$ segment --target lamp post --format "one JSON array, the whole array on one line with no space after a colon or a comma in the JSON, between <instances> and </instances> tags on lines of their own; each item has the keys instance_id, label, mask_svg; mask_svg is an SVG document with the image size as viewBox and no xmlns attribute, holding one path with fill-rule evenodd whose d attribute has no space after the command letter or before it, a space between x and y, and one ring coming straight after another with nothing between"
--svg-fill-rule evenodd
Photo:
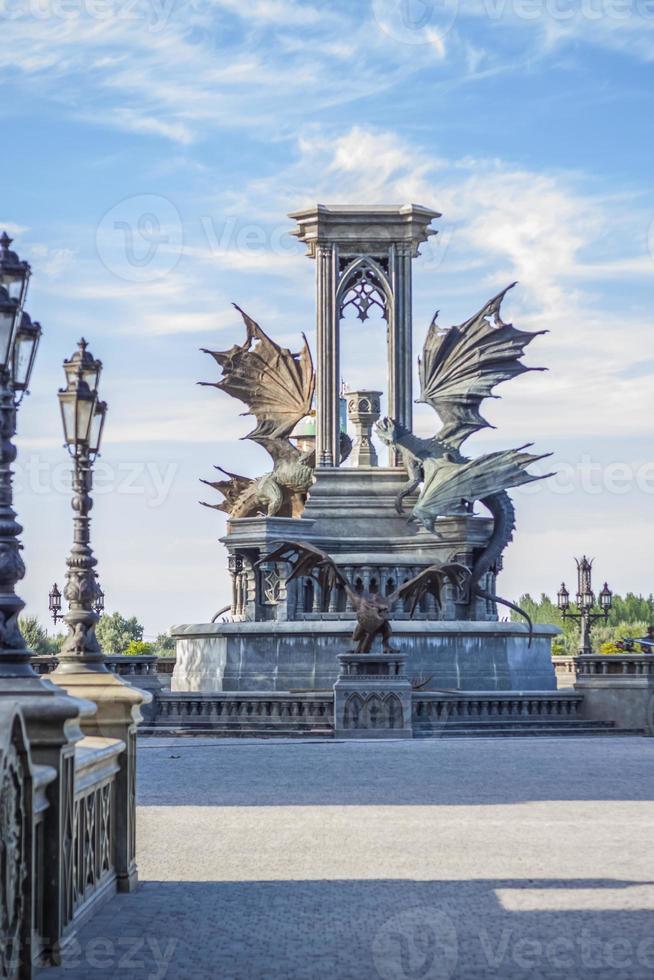
<instances>
[{"instance_id":1,"label":"lamp post","mask_svg":"<svg viewBox=\"0 0 654 980\"><path fill-rule=\"evenodd\" d=\"M18 539L22 530L13 508L12 465L16 457L16 449L12 441L16 432L17 407L28 386L41 332L40 326L32 323L23 309L31 268L10 249L12 240L5 231L0 237L0 676L3 690L15 687L9 678L25 678L28 688L37 676L30 663L30 653L19 630L18 617L25 604L16 594L15 587L25 574L25 567L20 552L22 547Z\"/></svg>"},{"instance_id":2,"label":"lamp post","mask_svg":"<svg viewBox=\"0 0 654 980\"><path fill-rule=\"evenodd\" d=\"M108 670L95 631L104 597L99 587L95 567L97 562L90 545L90 518L93 463L99 453L107 407L98 395L98 383L103 365L90 354L86 341L81 339L77 351L63 364L67 386L58 392L66 444L73 461L73 543L67 563L66 583L62 594L70 607L63 618L68 626L69 632L58 655L58 666L48 677L69 693L95 702L96 713L82 722L83 732L88 735L120 739L127 748L120 758L120 768L116 778L116 797L118 801L115 822L114 859L119 890L130 891L137 882L135 836L136 728L141 718L140 705L152 703L152 695L135 688Z\"/></svg>"},{"instance_id":3,"label":"lamp post","mask_svg":"<svg viewBox=\"0 0 654 980\"><path fill-rule=\"evenodd\" d=\"M107 406L99 397L98 386L102 364L90 354L86 341L81 339L77 351L63 364L67 384L58 392L66 445L74 463L72 486L73 490L72 506L74 513L73 545L67 563L66 583L63 594L69 605L68 611L63 617L70 631L62 646L59 658L61 672L77 669L81 663L93 670L106 671L103 655L95 635L95 627L99 617L96 608L100 595L95 568L97 562L90 544L90 518L93 463L99 452Z\"/></svg>"},{"instance_id":4,"label":"lamp post","mask_svg":"<svg viewBox=\"0 0 654 980\"><path fill-rule=\"evenodd\" d=\"M593 559L588 559L585 555L580 559L575 559L578 577L576 600L578 612L574 613L570 612L570 594L563 582L557 596L557 604L564 618L580 621L580 655L592 654L591 639L591 629L593 624L598 621L607 619L612 603L612 593L606 581L598 597L599 611L593 611L596 600L592 588L592 569Z\"/></svg>"}]
</instances>

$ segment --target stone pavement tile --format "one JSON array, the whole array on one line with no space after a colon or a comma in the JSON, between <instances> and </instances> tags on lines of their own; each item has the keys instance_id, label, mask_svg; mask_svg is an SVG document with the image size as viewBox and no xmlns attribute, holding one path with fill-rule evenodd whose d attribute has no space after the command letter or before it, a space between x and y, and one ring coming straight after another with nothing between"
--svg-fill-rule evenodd
<instances>
[{"instance_id":1,"label":"stone pavement tile","mask_svg":"<svg viewBox=\"0 0 654 980\"><path fill-rule=\"evenodd\" d=\"M336 744L175 742L140 742L138 859L144 880L135 893L113 897L79 932L65 966L40 972L38 980L206 980L505 980L651 980L654 975L654 870L649 829L654 823L654 739L588 739Z\"/></svg>"},{"instance_id":2,"label":"stone pavement tile","mask_svg":"<svg viewBox=\"0 0 654 980\"><path fill-rule=\"evenodd\" d=\"M651 910L516 913L505 911L496 892L523 888L523 881L474 881L466 882L394 882L388 881L204 883L144 883L133 896L117 896L80 933L68 966L42 972L45 977L97 980L121 976L136 980L228 978L235 980L321 980L329 978L440 978L577 978L584 980L650 980L654 972L654 945ZM535 882L551 896L550 906L556 906L556 891L584 887L603 891L607 882ZM142 923L142 934L136 939L125 930L135 923Z\"/></svg>"}]
</instances>

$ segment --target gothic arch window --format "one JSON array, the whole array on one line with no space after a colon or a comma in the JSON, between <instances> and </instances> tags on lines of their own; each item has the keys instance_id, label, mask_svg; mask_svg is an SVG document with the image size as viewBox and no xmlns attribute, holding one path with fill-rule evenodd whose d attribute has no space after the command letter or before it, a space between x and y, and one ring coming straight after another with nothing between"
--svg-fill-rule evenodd
<instances>
[{"instance_id":1,"label":"gothic arch window","mask_svg":"<svg viewBox=\"0 0 654 980\"><path fill-rule=\"evenodd\" d=\"M356 260L344 271L338 289L337 300L339 317L343 318L350 307L356 311L357 318L362 322L368 319L370 311L376 307L388 323L391 292L384 271L372 258L364 257Z\"/></svg>"}]
</instances>

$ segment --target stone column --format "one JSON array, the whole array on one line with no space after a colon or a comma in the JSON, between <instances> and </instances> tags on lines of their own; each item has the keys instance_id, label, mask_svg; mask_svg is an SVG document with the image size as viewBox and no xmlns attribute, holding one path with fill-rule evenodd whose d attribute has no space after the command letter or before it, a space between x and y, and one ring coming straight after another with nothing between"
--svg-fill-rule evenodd
<instances>
[{"instance_id":1,"label":"stone column","mask_svg":"<svg viewBox=\"0 0 654 980\"><path fill-rule=\"evenodd\" d=\"M356 433L350 459L352 467L376 467L378 463L377 453L372 442L372 434L373 426L380 416L380 403L381 391L360 390L346 393L348 417L355 427Z\"/></svg>"},{"instance_id":2,"label":"stone column","mask_svg":"<svg viewBox=\"0 0 654 980\"><path fill-rule=\"evenodd\" d=\"M338 257L338 250L336 244L318 244L316 248L317 340L317 362L316 395L317 406L316 421L316 464L318 468L338 466L340 460L339 401L339 334L336 310L336 292Z\"/></svg>"},{"instance_id":3,"label":"stone column","mask_svg":"<svg viewBox=\"0 0 654 980\"><path fill-rule=\"evenodd\" d=\"M410 244L398 243L391 247L389 254L393 303L389 325L388 375L389 379L388 402L388 415L407 429L412 430L412 375L413 367L412 344L412 250ZM401 465L398 452L391 447L389 454L389 463L392 467Z\"/></svg>"}]
</instances>

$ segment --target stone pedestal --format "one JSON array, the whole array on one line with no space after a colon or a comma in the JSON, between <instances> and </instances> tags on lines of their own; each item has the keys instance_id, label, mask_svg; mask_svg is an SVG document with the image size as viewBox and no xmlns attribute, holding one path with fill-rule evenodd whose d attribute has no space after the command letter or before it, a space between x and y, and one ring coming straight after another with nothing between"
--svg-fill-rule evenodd
<instances>
[{"instance_id":1,"label":"stone pedestal","mask_svg":"<svg viewBox=\"0 0 654 980\"><path fill-rule=\"evenodd\" d=\"M346 392L348 418L355 428L355 438L349 461L352 467L376 467L378 463L377 453L372 441L373 425L380 417L380 400L382 392L369 390L359 390Z\"/></svg>"},{"instance_id":2,"label":"stone pedestal","mask_svg":"<svg viewBox=\"0 0 654 980\"><path fill-rule=\"evenodd\" d=\"M412 738L411 694L412 688L405 671L405 655L401 653L360 654L348 652L337 656L341 666L339 677L334 686L334 714L335 736L345 738Z\"/></svg>"}]
</instances>

